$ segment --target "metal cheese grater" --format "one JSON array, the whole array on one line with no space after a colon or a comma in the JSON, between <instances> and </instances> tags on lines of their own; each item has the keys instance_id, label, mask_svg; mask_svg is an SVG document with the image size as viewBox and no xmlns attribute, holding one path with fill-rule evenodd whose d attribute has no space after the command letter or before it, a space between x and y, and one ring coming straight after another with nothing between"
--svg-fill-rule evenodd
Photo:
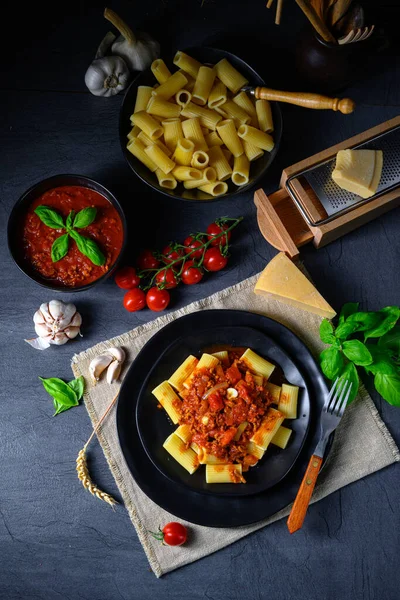
<instances>
[{"instance_id":1,"label":"metal cheese grater","mask_svg":"<svg viewBox=\"0 0 400 600\"><path fill-rule=\"evenodd\" d=\"M287 190L305 219L311 225L321 225L331 221L340 215L348 212L362 204L367 203L388 192L400 184L400 125L363 143L351 146L348 148L359 148L383 151L383 166L381 178L376 194L368 199L364 199L357 195L342 189L333 181L331 176L336 164L336 157L330 159L295 174L288 178L285 184ZM292 179L303 177L311 187L326 211L328 217L317 222L311 222L308 214L305 210L292 185Z\"/></svg>"}]
</instances>

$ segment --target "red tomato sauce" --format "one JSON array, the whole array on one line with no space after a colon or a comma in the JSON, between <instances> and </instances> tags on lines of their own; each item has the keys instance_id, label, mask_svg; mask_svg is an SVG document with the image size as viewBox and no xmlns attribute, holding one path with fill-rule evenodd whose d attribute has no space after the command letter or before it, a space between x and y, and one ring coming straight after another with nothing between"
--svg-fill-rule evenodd
<instances>
[{"instance_id":1,"label":"red tomato sauce","mask_svg":"<svg viewBox=\"0 0 400 600\"><path fill-rule=\"evenodd\" d=\"M103 196L94 190L81 186L61 186L47 191L33 202L29 208L23 224L23 243L25 259L45 278L69 287L79 287L93 282L106 273L112 266L120 253L123 242L123 226L119 214L112 204ZM40 205L45 205L62 215L64 222L72 209L76 213L85 208L94 206L97 210L96 218L89 226L78 230L83 236L93 239L106 257L105 265L97 266L79 251L74 240L69 238L69 249L67 255L55 263L51 260L51 247L56 238L65 233L62 229L57 230L46 226L33 211Z\"/></svg>"}]
</instances>

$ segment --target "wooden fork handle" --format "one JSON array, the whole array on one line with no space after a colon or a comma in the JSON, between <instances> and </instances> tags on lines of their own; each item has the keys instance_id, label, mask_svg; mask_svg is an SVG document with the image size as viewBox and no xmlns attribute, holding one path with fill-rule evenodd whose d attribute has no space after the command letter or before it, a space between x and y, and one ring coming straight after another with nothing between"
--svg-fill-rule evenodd
<instances>
[{"instance_id":1,"label":"wooden fork handle","mask_svg":"<svg viewBox=\"0 0 400 600\"><path fill-rule=\"evenodd\" d=\"M254 93L256 99L261 99L284 102L312 109L330 109L334 111L339 111L345 114L349 114L353 112L355 108L355 102L349 98L338 99L340 98L333 98L313 93L291 92L275 90L264 87L256 87Z\"/></svg>"},{"instance_id":2,"label":"wooden fork handle","mask_svg":"<svg viewBox=\"0 0 400 600\"><path fill-rule=\"evenodd\" d=\"M320 469L322 462L322 458L315 455L313 455L310 459L308 466L295 500L287 521L287 525L290 533L293 533L302 527L310 501Z\"/></svg>"}]
</instances>

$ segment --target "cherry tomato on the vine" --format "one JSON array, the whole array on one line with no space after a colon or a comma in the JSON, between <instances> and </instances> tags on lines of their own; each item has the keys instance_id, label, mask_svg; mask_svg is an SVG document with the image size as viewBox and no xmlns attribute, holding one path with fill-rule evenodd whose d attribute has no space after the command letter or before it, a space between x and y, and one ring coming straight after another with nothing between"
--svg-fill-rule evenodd
<instances>
[{"instance_id":1,"label":"cherry tomato on the vine","mask_svg":"<svg viewBox=\"0 0 400 600\"><path fill-rule=\"evenodd\" d=\"M170 300L170 296L169 292L165 289L160 289L157 287L153 287L148 290L146 297L146 301L148 308L154 311L158 312L164 310L168 305Z\"/></svg>"},{"instance_id":2,"label":"cherry tomato on the vine","mask_svg":"<svg viewBox=\"0 0 400 600\"><path fill-rule=\"evenodd\" d=\"M183 283L190 285L196 284L200 282L203 277L203 270L195 265L194 261L188 260L185 264L184 268L181 275Z\"/></svg>"},{"instance_id":3,"label":"cherry tomato on the vine","mask_svg":"<svg viewBox=\"0 0 400 600\"><path fill-rule=\"evenodd\" d=\"M169 245L165 247L164 247L162 251L163 259L166 264L169 264L176 260L180 259L180 258L184 257L185 253L185 251L181 248L174 249ZM176 266L177 268L179 263L177 263Z\"/></svg>"},{"instance_id":4,"label":"cherry tomato on the vine","mask_svg":"<svg viewBox=\"0 0 400 600\"><path fill-rule=\"evenodd\" d=\"M153 252L148 249L144 249L139 255L136 262L138 267L142 270L149 269L156 269L160 264L159 260L155 257Z\"/></svg>"},{"instance_id":5,"label":"cherry tomato on the vine","mask_svg":"<svg viewBox=\"0 0 400 600\"><path fill-rule=\"evenodd\" d=\"M140 284L140 278L137 274L135 269L129 266L125 266L117 270L114 278L116 283L121 289L125 289L129 290L130 289L137 288Z\"/></svg>"},{"instance_id":6,"label":"cherry tomato on the vine","mask_svg":"<svg viewBox=\"0 0 400 600\"><path fill-rule=\"evenodd\" d=\"M173 546L179 546L183 544L187 541L187 528L180 523L176 522L170 522L165 525L163 529L159 528L159 532L155 532L149 531L149 532L154 538L168 545Z\"/></svg>"},{"instance_id":7,"label":"cherry tomato on the vine","mask_svg":"<svg viewBox=\"0 0 400 600\"><path fill-rule=\"evenodd\" d=\"M138 288L130 290L125 294L123 301L124 308L130 312L134 312L140 310L144 308L146 304L146 295L142 289Z\"/></svg>"},{"instance_id":8,"label":"cherry tomato on the vine","mask_svg":"<svg viewBox=\"0 0 400 600\"><path fill-rule=\"evenodd\" d=\"M185 250L186 254L197 248L201 248L200 249L193 252L190 256L190 258L196 259L200 259L202 257L203 251L203 244L204 242L200 239L195 239L191 236L189 236L184 240L183 244L186 248Z\"/></svg>"},{"instance_id":9,"label":"cherry tomato on the vine","mask_svg":"<svg viewBox=\"0 0 400 600\"><path fill-rule=\"evenodd\" d=\"M209 271L218 271L222 269L226 266L228 262L228 258L222 255L220 249L216 247L208 249L205 254L203 263L205 268Z\"/></svg>"},{"instance_id":10,"label":"cherry tomato on the vine","mask_svg":"<svg viewBox=\"0 0 400 600\"><path fill-rule=\"evenodd\" d=\"M164 289L171 289L177 287L179 282L172 268L166 268L161 271L156 275L155 280L158 286Z\"/></svg>"},{"instance_id":11,"label":"cherry tomato on the vine","mask_svg":"<svg viewBox=\"0 0 400 600\"><path fill-rule=\"evenodd\" d=\"M229 228L229 224L219 224L215 222L210 224L207 228L208 240L211 240L211 246L226 245L231 237L231 230L226 234L216 238L216 236L220 234L224 231Z\"/></svg>"}]
</instances>

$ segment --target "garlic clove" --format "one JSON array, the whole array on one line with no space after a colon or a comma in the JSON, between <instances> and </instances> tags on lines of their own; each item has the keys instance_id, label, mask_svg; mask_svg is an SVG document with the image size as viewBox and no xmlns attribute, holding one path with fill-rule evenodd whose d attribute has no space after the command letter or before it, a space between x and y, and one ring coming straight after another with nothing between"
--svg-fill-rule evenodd
<instances>
[{"instance_id":1,"label":"garlic clove","mask_svg":"<svg viewBox=\"0 0 400 600\"><path fill-rule=\"evenodd\" d=\"M57 300L52 300L49 304L49 313L53 318L54 322L53 329L63 329L70 324L71 319L72 319L76 312L76 306L71 303L65 303L61 301Z\"/></svg>"},{"instance_id":2,"label":"garlic clove","mask_svg":"<svg viewBox=\"0 0 400 600\"><path fill-rule=\"evenodd\" d=\"M64 333L63 332L59 332L57 333L53 334L50 340L49 339L50 344L55 345L63 345L69 341L69 337Z\"/></svg>"},{"instance_id":3,"label":"garlic clove","mask_svg":"<svg viewBox=\"0 0 400 600\"><path fill-rule=\"evenodd\" d=\"M124 361L126 357L125 351L122 348L118 347L114 347L107 349L107 354L111 354L115 360L121 363L121 365Z\"/></svg>"},{"instance_id":4,"label":"garlic clove","mask_svg":"<svg viewBox=\"0 0 400 600\"><path fill-rule=\"evenodd\" d=\"M44 324L46 322L44 317L41 311L39 310L35 312L33 319L34 323Z\"/></svg>"},{"instance_id":5,"label":"garlic clove","mask_svg":"<svg viewBox=\"0 0 400 600\"><path fill-rule=\"evenodd\" d=\"M229 400L237 397L238 395L238 391L234 388L229 387L226 391L227 397Z\"/></svg>"},{"instance_id":6,"label":"garlic clove","mask_svg":"<svg viewBox=\"0 0 400 600\"><path fill-rule=\"evenodd\" d=\"M73 339L80 333L80 329L79 326L67 326L63 331L63 332L67 337L69 339ZM59 333L55 335L60 335Z\"/></svg>"},{"instance_id":7,"label":"garlic clove","mask_svg":"<svg viewBox=\"0 0 400 600\"><path fill-rule=\"evenodd\" d=\"M100 377L102 372L109 366L113 359L111 356L104 354L96 357L90 362L89 369L89 373L94 381L98 381Z\"/></svg>"},{"instance_id":8,"label":"garlic clove","mask_svg":"<svg viewBox=\"0 0 400 600\"><path fill-rule=\"evenodd\" d=\"M115 360L111 362L112 363L108 366L107 371L106 378L108 383L111 384L116 381L117 381L121 371L122 365L121 363Z\"/></svg>"},{"instance_id":9,"label":"garlic clove","mask_svg":"<svg viewBox=\"0 0 400 600\"><path fill-rule=\"evenodd\" d=\"M52 316L49 312L49 303L43 303L42 305L41 303L40 309L39 309L43 316L45 322L51 324L52 324L54 320Z\"/></svg>"},{"instance_id":10,"label":"garlic clove","mask_svg":"<svg viewBox=\"0 0 400 600\"><path fill-rule=\"evenodd\" d=\"M80 314L81 313L76 312L71 321L69 325L75 327L80 327L82 323L82 318Z\"/></svg>"},{"instance_id":11,"label":"garlic clove","mask_svg":"<svg viewBox=\"0 0 400 600\"><path fill-rule=\"evenodd\" d=\"M52 332L52 331L51 327L47 324L43 323L36 323L35 326L35 331L39 337L42 337L51 336Z\"/></svg>"}]
</instances>

